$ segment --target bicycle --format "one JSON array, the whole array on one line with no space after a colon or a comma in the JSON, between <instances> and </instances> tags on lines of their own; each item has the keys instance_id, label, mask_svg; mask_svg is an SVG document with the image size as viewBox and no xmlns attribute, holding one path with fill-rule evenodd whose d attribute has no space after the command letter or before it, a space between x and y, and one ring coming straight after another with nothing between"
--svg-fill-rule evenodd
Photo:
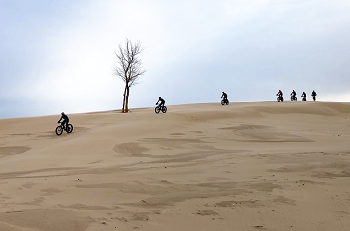
<instances>
[{"instance_id":1,"label":"bicycle","mask_svg":"<svg viewBox=\"0 0 350 231\"><path fill-rule=\"evenodd\" d=\"M161 111L164 113L168 112L167 111L167 107L164 105L161 106L157 104L157 106L155 108L155 113L157 114Z\"/></svg>"},{"instance_id":2,"label":"bicycle","mask_svg":"<svg viewBox=\"0 0 350 231\"><path fill-rule=\"evenodd\" d=\"M228 105L229 103L229 101L226 97L226 99L222 99L221 102L222 105L226 105L224 104Z\"/></svg>"},{"instance_id":3,"label":"bicycle","mask_svg":"<svg viewBox=\"0 0 350 231\"><path fill-rule=\"evenodd\" d=\"M62 134L64 130L68 133L71 133L73 130L73 125L71 124L67 124L67 126L63 126L62 124L58 126L57 126L55 131L58 136Z\"/></svg>"}]
</instances>

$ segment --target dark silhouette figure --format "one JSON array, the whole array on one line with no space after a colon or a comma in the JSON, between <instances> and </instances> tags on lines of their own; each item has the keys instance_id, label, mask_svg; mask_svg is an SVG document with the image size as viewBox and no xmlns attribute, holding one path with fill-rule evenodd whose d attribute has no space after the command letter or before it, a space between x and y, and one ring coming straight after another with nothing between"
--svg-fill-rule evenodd
<instances>
[{"instance_id":1,"label":"dark silhouette figure","mask_svg":"<svg viewBox=\"0 0 350 231\"><path fill-rule=\"evenodd\" d=\"M294 89L291 94L291 101L297 101L297 97L296 96L297 94Z\"/></svg>"},{"instance_id":2,"label":"dark silhouette figure","mask_svg":"<svg viewBox=\"0 0 350 231\"><path fill-rule=\"evenodd\" d=\"M58 123L62 123L60 124L65 128L66 128L69 122L69 119L67 115L63 112L61 113L61 117L59 121L58 122ZM62 122L60 121L63 120Z\"/></svg>"},{"instance_id":3,"label":"dark silhouette figure","mask_svg":"<svg viewBox=\"0 0 350 231\"><path fill-rule=\"evenodd\" d=\"M306 93L304 91L301 96L302 97L302 101L306 101Z\"/></svg>"},{"instance_id":4,"label":"dark silhouette figure","mask_svg":"<svg viewBox=\"0 0 350 231\"><path fill-rule=\"evenodd\" d=\"M277 100L279 102L283 102L283 93L280 89L276 95L278 97Z\"/></svg>"},{"instance_id":5,"label":"dark silhouette figure","mask_svg":"<svg viewBox=\"0 0 350 231\"><path fill-rule=\"evenodd\" d=\"M222 94L221 99L222 97L225 102L227 99L227 94L224 92L222 92Z\"/></svg>"},{"instance_id":6,"label":"dark silhouette figure","mask_svg":"<svg viewBox=\"0 0 350 231\"><path fill-rule=\"evenodd\" d=\"M159 97L159 99L156 104L157 106L160 101L159 107L162 108L165 104L165 100L163 98Z\"/></svg>"},{"instance_id":7,"label":"dark silhouette figure","mask_svg":"<svg viewBox=\"0 0 350 231\"><path fill-rule=\"evenodd\" d=\"M277 94L276 95L276 96L283 97L283 93L280 89Z\"/></svg>"},{"instance_id":8,"label":"dark silhouette figure","mask_svg":"<svg viewBox=\"0 0 350 231\"><path fill-rule=\"evenodd\" d=\"M311 96L313 97L313 101L316 101L316 97L317 95L315 91L313 89L313 93L312 91Z\"/></svg>"}]
</instances>

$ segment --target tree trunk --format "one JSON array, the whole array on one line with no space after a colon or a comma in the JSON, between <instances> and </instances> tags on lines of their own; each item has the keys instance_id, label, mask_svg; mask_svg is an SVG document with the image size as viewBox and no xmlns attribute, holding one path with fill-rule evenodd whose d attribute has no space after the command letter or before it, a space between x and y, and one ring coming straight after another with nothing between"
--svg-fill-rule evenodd
<instances>
[{"instance_id":1,"label":"tree trunk","mask_svg":"<svg viewBox=\"0 0 350 231\"><path fill-rule=\"evenodd\" d=\"M125 88L123 96L123 102L122 113L126 112L125 111L125 107L126 97L126 92L127 86L125 86Z\"/></svg>"},{"instance_id":2,"label":"tree trunk","mask_svg":"<svg viewBox=\"0 0 350 231\"><path fill-rule=\"evenodd\" d=\"M129 111L128 108L128 101L129 97L130 87L127 87L126 92L126 104L125 109L126 111L124 112L128 112Z\"/></svg>"}]
</instances>

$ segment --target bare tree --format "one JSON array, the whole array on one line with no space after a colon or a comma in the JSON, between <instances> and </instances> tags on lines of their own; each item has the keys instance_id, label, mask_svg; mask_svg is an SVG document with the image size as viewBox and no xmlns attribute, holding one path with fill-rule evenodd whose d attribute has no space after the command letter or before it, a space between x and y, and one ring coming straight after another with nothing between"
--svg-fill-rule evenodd
<instances>
[{"instance_id":1,"label":"bare tree","mask_svg":"<svg viewBox=\"0 0 350 231\"><path fill-rule=\"evenodd\" d=\"M114 74L122 79L125 83L125 87L123 97L123 105L122 112L127 114L128 110L128 103L130 91L130 88L138 83L138 78L142 75L147 71L143 68L141 60L139 57L140 53L144 50L141 45L141 42L132 43L129 39L125 39L125 44L119 44L119 49L115 53L118 59L117 64L114 69Z\"/></svg>"}]
</instances>

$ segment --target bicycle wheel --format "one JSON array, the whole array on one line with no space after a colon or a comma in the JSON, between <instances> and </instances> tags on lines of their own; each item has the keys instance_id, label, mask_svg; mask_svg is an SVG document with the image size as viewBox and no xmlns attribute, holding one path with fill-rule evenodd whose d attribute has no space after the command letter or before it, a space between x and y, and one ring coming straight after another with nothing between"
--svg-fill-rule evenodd
<instances>
[{"instance_id":1,"label":"bicycle wheel","mask_svg":"<svg viewBox=\"0 0 350 231\"><path fill-rule=\"evenodd\" d=\"M221 104L224 105L225 105L225 101L223 100L221 100Z\"/></svg>"},{"instance_id":2,"label":"bicycle wheel","mask_svg":"<svg viewBox=\"0 0 350 231\"><path fill-rule=\"evenodd\" d=\"M72 124L68 124L67 127L66 131L68 132L66 133L71 133L73 130L73 125Z\"/></svg>"},{"instance_id":3,"label":"bicycle wheel","mask_svg":"<svg viewBox=\"0 0 350 231\"><path fill-rule=\"evenodd\" d=\"M226 105L229 105L229 100L227 98Z\"/></svg>"},{"instance_id":4,"label":"bicycle wheel","mask_svg":"<svg viewBox=\"0 0 350 231\"><path fill-rule=\"evenodd\" d=\"M63 129L61 125L60 125L58 126L57 126L55 131L56 133L56 135L61 135L63 131Z\"/></svg>"},{"instance_id":5,"label":"bicycle wheel","mask_svg":"<svg viewBox=\"0 0 350 231\"><path fill-rule=\"evenodd\" d=\"M158 114L160 111L160 107L158 105L155 109L155 113Z\"/></svg>"},{"instance_id":6,"label":"bicycle wheel","mask_svg":"<svg viewBox=\"0 0 350 231\"><path fill-rule=\"evenodd\" d=\"M162 111L164 113L168 112L167 111L167 107L165 106L163 106Z\"/></svg>"}]
</instances>

